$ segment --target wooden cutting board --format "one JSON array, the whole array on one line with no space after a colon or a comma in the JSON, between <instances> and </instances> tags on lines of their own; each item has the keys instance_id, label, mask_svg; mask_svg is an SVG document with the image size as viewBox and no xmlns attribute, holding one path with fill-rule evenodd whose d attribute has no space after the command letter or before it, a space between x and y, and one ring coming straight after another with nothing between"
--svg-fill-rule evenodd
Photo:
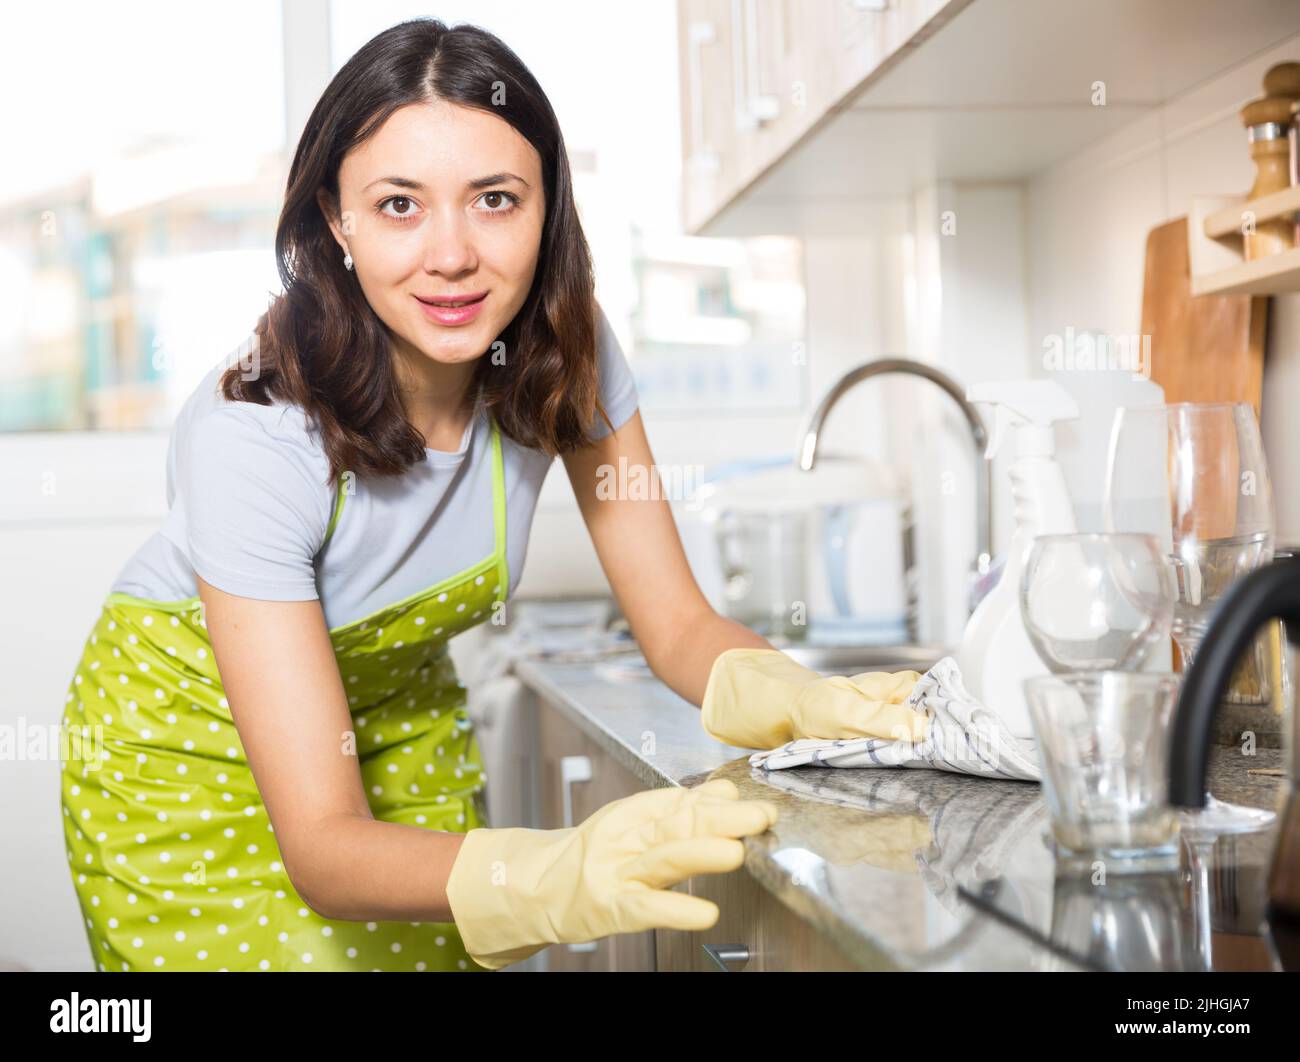
<instances>
[{"instance_id":1,"label":"wooden cutting board","mask_svg":"<svg viewBox=\"0 0 1300 1062\"><path fill-rule=\"evenodd\" d=\"M1230 295L1191 296L1186 216L1153 228L1147 237L1141 327L1142 336L1151 336L1152 380L1164 388L1166 402L1250 401L1259 417L1261 400L1268 303L1268 296Z\"/></svg>"}]
</instances>

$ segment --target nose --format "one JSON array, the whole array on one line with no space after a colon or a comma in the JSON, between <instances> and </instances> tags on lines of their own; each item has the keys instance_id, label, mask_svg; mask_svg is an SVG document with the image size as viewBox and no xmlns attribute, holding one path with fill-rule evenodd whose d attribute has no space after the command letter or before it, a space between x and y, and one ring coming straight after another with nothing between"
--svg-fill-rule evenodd
<instances>
[{"instance_id":1,"label":"nose","mask_svg":"<svg viewBox=\"0 0 1300 1062\"><path fill-rule=\"evenodd\" d=\"M471 223L458 208L448 204L430 219L430 223L425 226L422 267L428 273L455 275L471 270L476 263L476 253Z\"/></svg>"}]
</instances>

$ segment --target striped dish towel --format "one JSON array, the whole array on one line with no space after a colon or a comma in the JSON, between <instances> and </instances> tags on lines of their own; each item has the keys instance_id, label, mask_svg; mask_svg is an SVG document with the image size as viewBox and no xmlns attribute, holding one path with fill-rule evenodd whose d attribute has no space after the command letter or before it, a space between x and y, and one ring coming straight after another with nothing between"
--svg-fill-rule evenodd
<instances>
[{"instance_id":1,"label":"striped dish towel","mask_svg":"<svg viewBox=\"0 0 1300 1062\"><path fill-rule=\"evenodd\" d=\"M1035 740L1015 738L998 716L979 703L965 688L955 660L946 656L920 677L905 704L932 717L926 738L920 742L874 738L834 739L798 739L772 750L752 754L749 763L771 771L805 765L839 767L893 767L930 768L990 778L1041 781Z\"/></svg>"}]
</instances>

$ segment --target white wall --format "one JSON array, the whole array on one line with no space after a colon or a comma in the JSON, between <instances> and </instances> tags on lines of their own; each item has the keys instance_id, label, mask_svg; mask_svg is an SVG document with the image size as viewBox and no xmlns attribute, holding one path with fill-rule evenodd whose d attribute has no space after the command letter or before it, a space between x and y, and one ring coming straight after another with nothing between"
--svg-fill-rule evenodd
<instances>
[{"instance_id":1,"label":"white wall","mask_svg":"<svg viewBox=\"0 0 1300 1062\"><path fill-rule=\"evenodd\" d=\"M1299 35L1209 81L1037 177L1027 188L1028 279L1030 348L1041 354L1043 337L1073 328L1116 334L1136 334L1140 328L1145 241L1150 228L1188 212L1193 194L1243 195L1255 178L1238 112L1244 102L1261 94L1262 73L1276 62L1300 59ZM1272 298L1261 421L1276 497L1279 543L1300 541L1300 425L1290 414L1286 403L1300 394L1300 295ZM1096 490L1095 436L1062 448L1068 472L1086 490Z\"/></svg>"},{"instance_id":2,"label":"white wall","mask_svg":"<svg viewBox=\"0 0 1300 1062\"><path fill-rule=\"evenodd\" d=\"M934 363L964 387L977 382L1021 378L1028 372L1025 305L1026 291L1023 233L1023 191L1019 185L944 182L919 188L913 197L912 234L916 250L909 268L917 290L909 308L912 356ZM913 469L923 583L922 614L929 640L955 646L968 618L971 562L976 552L975 457L968 429L959 411L943 395L929 394L915 413ZM1007 545L1011 532L1011 505L1001 476L1008 460L1004 455L995 463L992 498L994 556ZM898 407L903 424L913 415L908 405Z\"/></svg>"},{"instance_id":3,"label":"white wall","mask_svg":"<svg viewBox=\"0 0 1300 1062\"><path fill-rule=\"evenodd\" d=\"M164 515L166 435L157 433L54 433L0 435L0 553L4 566L4 608L0 613L0 723L11 736L60 725L68 684L100 605L116 572ZM33 969L91 969L90 954L65 853L56 744L52 760L0 759L0 834L5 872L0 875L0 962L19 962Z\"/></svg>"},{"instance_id":4,"label":"white wall","mask_svg":"<svg viewBox=\"0 0 1300 1062\"><path fill-rule=\"evenodd\" d=\"M1300 58L1300 35L1200 85L1033 178L1017 184L942 183L917 188L910 201L868 198L823 207L807 201L788 204L807 241L810 348L818 353L811 403L838 373L868 358L897 353L934 363L964 384L985 380L1048 376L1043 364L1044 338L1086 331L1123 336L1139 332L1146 235L1151 228L1187 212L1194 194L1245 194L1255 175L1238 115L1241 104L1258 95L1263 72L1276 62ZM892 377L866 386L833 415L837 444L912 467L922 581L924 635L948 641L960 634L965 567L974 549L973 494L965 429L945 398ZM1300 425L1286 415L1285 398L1300 394L1300 295L1272 299L1261 419L1277 502L1279 542L1300 542L1300 458ZM1080 528L1098 530L1107 441L1115 406L1160 401L1160 389L1125 372L1053 373L1080 403L1080 420L1057 429L1059 456L1074 498ZM994 551L1006 548L1012 527L1005 454L994 464ZM935 478L950 474L957 491L944 495ZM945 234L940 220L950 210L957 231Z\"/></svg>"}]
</instances>

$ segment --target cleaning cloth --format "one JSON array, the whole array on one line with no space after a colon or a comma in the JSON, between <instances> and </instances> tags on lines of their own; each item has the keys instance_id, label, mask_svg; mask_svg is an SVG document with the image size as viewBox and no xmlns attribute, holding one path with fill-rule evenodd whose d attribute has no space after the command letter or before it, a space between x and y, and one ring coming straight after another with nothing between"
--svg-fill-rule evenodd
<instances>
[{"instance_id":1,"label":"cleaning cloth","mask_svg":"<svg viewBox=\"0 0 1300 1062\"><path fill-rule=\"evenodd\" d=\"M983 706L966 690L955 660L946 656L916 680L915 686L901 704L932 720L920 740L869 737L840 739L801 738L750 756L750 764L770 771L805 765L840 767L901 767L930 768L991 778L1041 781L1035 740L1016 738L997 715Z\"/></svg>"}]
</instances>

